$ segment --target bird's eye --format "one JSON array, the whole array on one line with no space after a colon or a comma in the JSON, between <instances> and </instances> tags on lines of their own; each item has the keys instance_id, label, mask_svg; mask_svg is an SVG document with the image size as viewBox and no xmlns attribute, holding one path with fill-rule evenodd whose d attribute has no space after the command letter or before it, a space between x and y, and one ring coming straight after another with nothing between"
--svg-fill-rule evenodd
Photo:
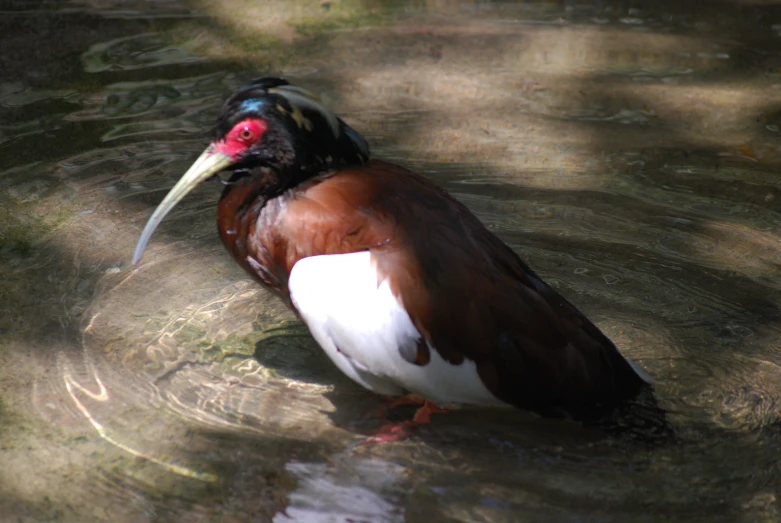
<instances>
[{"instance_id":1,"label":"bird's eye","mask_svg":"<svg viewBox=\"0 0 781 523\"><path fill-rule=\"evenodd\" d=\"M268 126L265 120L258 118L247 118L235 124L223 138L215 140L211 147L214 152L219 152L228 156L237 161L252 147L256 145L263 137L268 130Z\"/></svg>"},{"instance_id":2,"label":"bird's eye","mask_svg":"<svg viewBox=\"0 0 781 523\"><path fill-rule=\"evenodd\" d=\"M258 119L248 118L236 124L226 138L228 141L232 141L247 147L251 146L261 139L267 128L265 121Z\"/></svg>"},{"instance_id":3,"label":"bird's eye","mask_svg":"<svg viewBox=\"0 0 781 523\"><path fill-rule=\"evenodd\" d=\"M245 143L249 143L254 142L255 136L256 136L255 132L248 127L245 127L239 131L238 136L238 140Z\"/></svg>"}]
</instances>

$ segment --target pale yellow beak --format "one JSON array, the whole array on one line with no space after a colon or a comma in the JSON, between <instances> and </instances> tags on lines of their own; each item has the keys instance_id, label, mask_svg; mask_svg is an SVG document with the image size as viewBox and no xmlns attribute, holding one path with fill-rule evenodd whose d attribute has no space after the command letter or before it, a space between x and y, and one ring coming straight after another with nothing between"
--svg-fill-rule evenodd
<instances>
[{"instance_id":1,"label":"pale yellow beak","mask_svg":"<svg viewBox=\"0 0 781 523\"><path fill-rule=\"evenodd\" d=\"M133 256L132 264L138 264L153 233L164 218L172 209L180 201L199 184L205 180L210 178L231 165L235 162L230 156L217 152L211 152L211 148L207 148L199 157L171 190L157 207L147 223L140 237Z\"/></svg>"}]
</instances>

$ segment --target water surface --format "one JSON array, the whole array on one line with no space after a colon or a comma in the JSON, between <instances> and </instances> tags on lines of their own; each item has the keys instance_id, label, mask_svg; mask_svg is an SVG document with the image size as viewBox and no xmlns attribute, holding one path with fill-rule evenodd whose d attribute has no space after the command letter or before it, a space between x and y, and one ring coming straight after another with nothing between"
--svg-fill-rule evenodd
<instances>
[{"instance_id":1,"label":"water surface","mask_svg":"<svg viewBox=\"0 0 781 523\"><path fill-rule=\"evenodd\" d=\"M0 5L0 372L0 513L8 520L26 521L776 521L781 457L780 245L781 9L771 3L712 2L383 2L379 1L303 2L87 1L55 2L14 0ZM185 199L158 229L140 267L128 266L135 242L152 210L200 152L223 98L245 82L265 74L281 75L316 92L371 142L375 155L420 171L452 192L655 378L658 402L667 410L674 437L659 446L518 412L466 409L443 416L404 443L361 446L362 434L383 423L371 415L381 402L337 372L292 314L232 263L218 241L213 218L220 185L207 183Z\"/></svg>"}]
</instances>

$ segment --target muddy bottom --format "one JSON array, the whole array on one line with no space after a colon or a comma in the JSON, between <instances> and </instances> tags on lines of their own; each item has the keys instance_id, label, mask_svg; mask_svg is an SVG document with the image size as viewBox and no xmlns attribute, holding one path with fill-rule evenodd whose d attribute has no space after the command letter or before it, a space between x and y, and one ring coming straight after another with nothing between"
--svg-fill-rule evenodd
<instances>
[{"instance_id":1,"label":"muddy bottom","mask_svg":"<svg viewBox=\"0 0 781 523\"><path fill-rule=\"evenodd\" d=\"M781 7L769 2L472 2L288 1L252 2L12 1L0 4L0 419L0 519L12 521L775 521L779 519L781 378L781 237L781 146ZM361 389L336 370L290 311L237 268L219 243L214 222L220 184L203 184L160 225L140 266L129 266L133 248L151 212L200 152L223 99L243 83L262 75L280 75L315 92L370 141L374 155L420 172L452 192L655 379L657 401L667 412L672 436L653 442L514 411L467 408L434 418L434 423L398 444L363 445L364 434L379 427L380 398Z\"/></svg>"}]
</instances>

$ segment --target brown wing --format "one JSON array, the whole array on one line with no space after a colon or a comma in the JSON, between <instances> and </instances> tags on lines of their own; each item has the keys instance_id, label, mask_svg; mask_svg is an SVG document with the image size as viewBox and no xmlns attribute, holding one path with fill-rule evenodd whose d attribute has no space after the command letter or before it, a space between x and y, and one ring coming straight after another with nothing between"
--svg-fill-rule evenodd
<instances>
[{"instance_id":1,"label":"brown wing","mask_svg":"<svg viewBox=\"0 0 781 523\"><path fill-rule=\"evenodd\" d=\"M257 181L250 177L241 178L230 185L223 194L218 210L218 227L222 241L237 262L262 283L288 298L287 284L290 273L296 262L305 257L326 254L338 254L366 250L389 242L396 229L394 220L383 215L381 207L367 208L364 204L374 198L371 193L374 187L364 175L348 172L344 173L333 171L307 181L268 202L258 196Z\"/></svg>"},{"instance_id":2,"label":"brown wing","mask_svg":"<svg viewBox=\"0 0 781 523\"><path fill-rule=\"evenodd\" d=\"M475 361L484 383L496 396L516 406L550 414L562 409L573 413L599 404L607 407L636 394L643 383L613 345L588 319L545 283L504 243L487 230L467 208L434 184L395 165L374 160L365 165L322 176L293 189L272 217L265 220L266 230L258 231L257 252L279 267L279 276L286 279L296 261L306 256L371 250L380 272L387 276L397 297L401 300L417 328L444 359L457 365L466 358ZM422 354L419 361L428 361Z\"/></svg>"}]
</instances>

